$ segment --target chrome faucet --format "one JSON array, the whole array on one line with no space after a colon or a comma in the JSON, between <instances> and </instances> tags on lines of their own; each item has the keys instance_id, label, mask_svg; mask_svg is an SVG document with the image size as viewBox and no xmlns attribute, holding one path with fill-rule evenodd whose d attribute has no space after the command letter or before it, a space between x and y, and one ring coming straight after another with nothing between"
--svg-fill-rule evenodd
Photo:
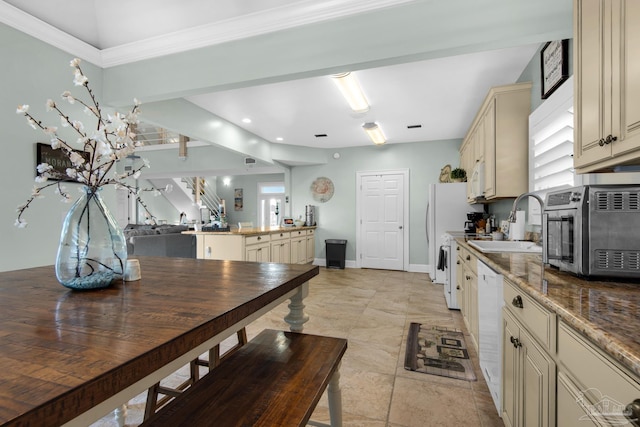
<instances>
[{"instance_id":1,"label":"chrome faucet","mask_svg":"<svg viewBox=\"0 0 640 427\"><path fill-rule=\"evenodd\" d=\"M544 202L541 197L536 194L531 192L527 192L520 195L515 199L511 210L508 219L510 223L516 223L516 211L517 205L521 199L525 198L530 196L536 199L540 203L541 213L544 209Z\"/></svg>"}]
</instances>

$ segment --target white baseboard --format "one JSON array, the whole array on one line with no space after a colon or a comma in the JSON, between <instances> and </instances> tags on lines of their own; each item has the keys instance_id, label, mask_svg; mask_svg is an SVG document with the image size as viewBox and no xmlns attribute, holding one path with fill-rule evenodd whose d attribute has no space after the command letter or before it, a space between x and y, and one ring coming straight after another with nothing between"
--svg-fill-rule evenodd
<instances>
[{"instance_id":1,"label":"white baseboard","mask_svg":"<svg viewBox=\"0 0 640 427\"><path fill-rule=\"evenodd\" d=\"M430 265L422 264L411 264L410 263L408 272L428 273L430 272Z\"/></svg>"},{"instance_id":2,"label":"white baseboard","mask_svg":"<svg viewBox=\"0 0 640 427\"><path fill-rule=\"evenodd\" d=\"M426 264L410 264L408 272L429 273L431 266ZM312 265L317 265L321 267L326 267L326 259L322 258L315 258ZM355 260L345 260L345 268L358 268Z\"/></svg>"},{"instance_id":3,"label":"white baseboard","mask_svg":"<svg viewBox=\"0 0 640 427\"><path fill-rule=\"evenodd\" d=\"M326 259L324 258L315 258L313 262L313 265L317 265L321 267L326 267ZM356 263L354 260L345 260L345 268L357 268Z\"/></svg>"}]
</instances>

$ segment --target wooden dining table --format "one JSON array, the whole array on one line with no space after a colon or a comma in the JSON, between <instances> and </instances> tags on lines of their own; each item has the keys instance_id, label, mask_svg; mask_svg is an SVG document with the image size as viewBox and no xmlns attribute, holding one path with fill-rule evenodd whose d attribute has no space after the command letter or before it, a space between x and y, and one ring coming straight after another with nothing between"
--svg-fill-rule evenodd
<instances>
[{"instance_id":1,"label":"wooden dining table","mask_svg":"<svg viewBox=\"0 0 640 427\"><path fill-rule=\"evenodd\" d=\"M319 273L318 266L156 257L137 257L140 262L142 279L131 282L118 282L105 289L89 291L67 290L56 281L53 265L0 273L0 426L85 426L102 417L186 364L286 300L290 300L289 311L284 320L292 331L301 331L308 317L304 312L303 298L308 294L308 281Z\"/></svg>"}]
</instances>

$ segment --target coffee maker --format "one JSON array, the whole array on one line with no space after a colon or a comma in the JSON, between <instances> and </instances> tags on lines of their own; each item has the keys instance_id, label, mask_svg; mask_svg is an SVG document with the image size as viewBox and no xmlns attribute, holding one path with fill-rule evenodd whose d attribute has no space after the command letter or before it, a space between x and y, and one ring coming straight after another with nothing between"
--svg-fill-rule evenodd
<instances>
[{"instance_id":1,"label":"coffee maker","mask_svg":"<svg viewBox=\"0 0 640 427\"><path fill-rule=\"evenodd\" d=\"M474 234L479 226L479 222L484 219L484 213L480 212L467 212L467 220L464 225L465 233L470 234Z\"/></svg>"}]
</instances>

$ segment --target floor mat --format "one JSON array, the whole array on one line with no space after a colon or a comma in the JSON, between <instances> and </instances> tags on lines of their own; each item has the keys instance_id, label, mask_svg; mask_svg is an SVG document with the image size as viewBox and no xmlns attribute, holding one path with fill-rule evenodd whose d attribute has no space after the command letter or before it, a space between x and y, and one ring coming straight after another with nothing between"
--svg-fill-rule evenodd
<instances>
[{"instance_id":1,"label":"floor mat","mask_svg":"<svg viewBox=\"0 0 640 427\"><path fill-rule=\"evenodd\" d=\"M477 381L468 353L463 333L458 329L438 326L429 326L418 323L411 323L409 330L405 360L405 369L418 372L472 381Z\"/></svg>"}]
</instances>

